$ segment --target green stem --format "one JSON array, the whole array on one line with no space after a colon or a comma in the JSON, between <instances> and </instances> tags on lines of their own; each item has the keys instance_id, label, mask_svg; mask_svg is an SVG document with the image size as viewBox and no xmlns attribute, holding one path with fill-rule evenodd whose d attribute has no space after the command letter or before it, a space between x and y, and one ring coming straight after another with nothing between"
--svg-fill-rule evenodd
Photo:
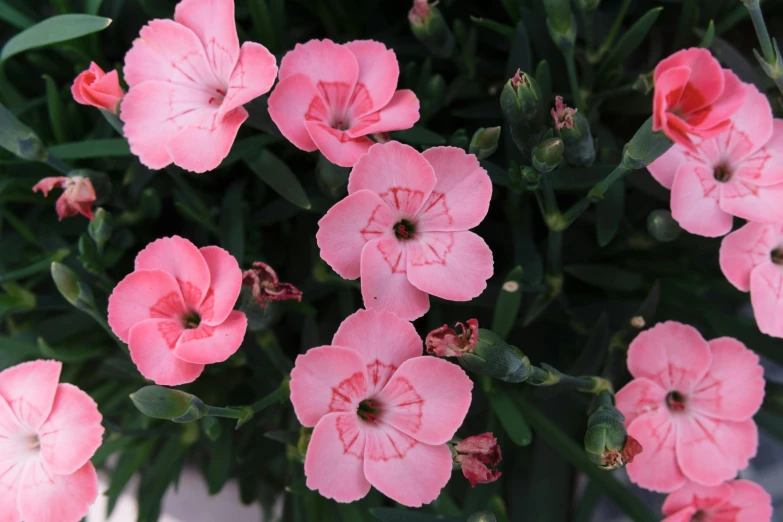
<instances>
[{"instance_id":1,"label":"green stem","mask_svg":"<svg viewBox=\"0 0 783 522\"><path fill-rule=\"evenodd\" d=\"M207 411L206 415L209 416L226 418L239 419L243 419L247 417L247 412L240 409L232 408L217 407L206 405Z\"/></svg>"},{"instance_id":2,"label":"green stem","mask_svg":"<svg viewBox=\"0 0 783 522\"><path fill-rule=\"evenodd\" d=\"M579 87L575 61L573 47L570 50L564 53L570 88L575 105L578 110L584 110L584 107L582 99L581 91Z\"/></svg>"},{"instance_id":3,"label":"green stem","mask_svg":"<svg viewBox=\"0 0 783 522\"><path fill-rule=\"evenodd\" d=\"M629 84L604 91L595 94L593 98L594 102L598 102L603 101L607 99L633 93L637 91L635 87L637 82L636 79L634 82Z\"/></svg>"},{"instance_id":4,"label":"green stem","mask_svg":"<svg viewBox=\"0 0 783 522\"><path fill-rule=\"evenodd\" d=\"M107 321L97 310L93 308L94 309L83 309L83 311L92 317L107 333L121 349L127 353L129 353L129 349L127 345L118 338L109 325Z\"/></svg>"},{"instance_id":5,"label":"green stem","mask_svg":"<svg viewBox=\"0 0 783 522\"><path fill-rule=\"evenodd\" d=\"M631 172L633 170L620 163L609 175L591 189L588 194L588 198L591 202L595 202L601 200L606 192L612 184L621 179Z\"/></svg>"},{"instance_id":6,"label":"green stem","mask_svg":"<svg viewBox=\"0 0 783 522\"><path fill-rule=\"evenodd\" d=\"M282 386L248 407L252 410L254 414L259 412L272 405L281 402L285 398L285 394L284 387Z\"/></svg>"},{"instance_id":7,"label":"green stem","mask_svg":"<svg viewBox=\"0 0 783 522\"><path fill-rule=\"evenodd\" d=\"M762 51L765 60L770 66L774 66L777 60L776 54L774 50L760 6L759 0L743 0L753 23Z\"/></svg>"},{"instance_id":8,"label":"green stem","mask_svg":"<svg viewBox=\"0 0 783 522\"><path fill-rule=\"evenodd\" d=\"M604 55L609 51L622 26L623 21L632 1L633 0L624 0L624 1L606 38L596 53L592 54L588 54L588 61L592 63L596 63L600 61Z\"/></svg>"}]
</instances>

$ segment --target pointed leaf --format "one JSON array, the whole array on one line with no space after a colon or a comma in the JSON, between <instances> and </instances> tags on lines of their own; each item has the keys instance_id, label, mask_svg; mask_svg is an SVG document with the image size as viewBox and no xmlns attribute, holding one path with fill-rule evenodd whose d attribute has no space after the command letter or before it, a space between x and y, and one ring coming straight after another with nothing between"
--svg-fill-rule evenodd
<instances>
[{"instance_id":1,"label":"pointed leaf","mask_svg":"<svg viewBox=\"0 0 783 522\"><path fill-rule=\"evenodd\" d=\"M111 19L91 15L75 14L63 14L46 19L14 36L5 44L0 53L0 63L14 55L28 50L74 39L86 35L101 31L111 24Z\"/></svg>"},{"instance_id":2,"label":"pointed leaf","mask_svg":"<svg viewBox=\"0 0 783 522\"><path fill-rule=\"evenodd\" d=\"M105 139L91 140L67 143L50 147L49 152L53 155L61 159L67 160L109 157L118 157L131 156L131 152L127 141L123 138L115 138L113 139Z\"/></svg>"},{"instance_id":3,"label":"pointed leaf","mask_svg":"<svg viewBox=\"0 0 783 522\"><path fill-rule=\"evenodd\" d=\"M33 25L35 21L26 15L10 5L4 0L0 0L0 19L19 29L25 29Z\"/></svg>"},{"instance_id":4,"label":"pointed leaf","mask_svg":"<svg viewBox=\"0 0 783 522\"><path fill-rule=\"evenodd\" d=\"M512 400L505 392L498 390L489 390L487 394L490 405L496 417L512 441L519 446L528 446L532 441L532 434L529 426L522 414Z\"/></svg>"},{"instance_id":5,"label":"pointed leaf","mask_svg":"<svg viewBox=\"0 0 783 522\"><path fill-rule=\"evenodd\" d=\"M637 21L618 41L613 47L612 51L608 56L599 69L598 74L599 77L605 76L609 71L625 62L641 44L658 17L663 8L657 7L650 10Z\"/></svg>"},{"instance_id":6,"label":"pointed leaf","mask_svg":"<svg viewBox=\"0 0 783 522\"><path fill-rule=\"evenodd\" d=\"M304 190L296 176L286 164L276 156L267 150L263 150L258 158L252 161L247 162L248 166L260 179L281 196L292 203L304 209L311 209L311 204Z\"/></svg>"},{"instance_id":7,"label":"pointed leaf","mask_svg":"<svg viewBox=\"0 0 783 522\"><path fill-rule=\"evenodd\" d=\"M506 278L502 286L496 302L491 330L505 340L513 327L517 319L521 303L523 276L523 270L521 266L516 266L509 274Z\"/></svg>"},{"instance_id":8,"label":"pointed leaf","mask_svg":"<svg viewBox=\"0 0 783 522\"><path fill-rule=\"evenodd\" d=\"M599 245L603 247L607 246L613 239L619 230L624 215L625 205L625 184L622 179L610 185L603 198L596 205L596 229Z\"/></svg>"}]
</instances>

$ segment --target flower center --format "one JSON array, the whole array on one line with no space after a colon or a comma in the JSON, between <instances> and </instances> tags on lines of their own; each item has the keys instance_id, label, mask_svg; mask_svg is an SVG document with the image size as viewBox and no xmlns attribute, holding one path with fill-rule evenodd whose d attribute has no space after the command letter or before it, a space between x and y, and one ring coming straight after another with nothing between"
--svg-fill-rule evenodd
<instances>
[{"instance_id":1,"label":"flower center","mask_svg":"<svg viewBox=\"0 0 783 522\"><path fill-rule=\"evenodd\" d=\"M211 97L208 102L211 105L215 105L219 107L222 103L226 95L226 91L219 89L215 89L216 96Z\"/></svg>"},{"instance_id":2,"label":"flower center","mask_svg":"<svg viewBox=\"0 0 783 522\"><path fill-rule=\"evenodd\" d=\"M783 248L778 247L780 248L773 249L770 255L771 259L772 262L777 265L783 265Z\"/></svg>"},{"instance_id":3,"label":"flower center","mask_svg":"<svg viewBox=\"0 0 783 522\"><path fill-rule=\"evenodd\" d=\"M357 409L357 414L362 421L370 422L374 422L378 420L379 405L376 400L371 398L363 400L359 405Z\"/></svg>"},{"instance_id":4,"label":"flower center","mask_svg":"<svg viewBox=\"0 0 783 522\"><path fill-rule=\"evenodd\" d=\"M406 220L402 220L394 225L394 232L397 238L401 240L405 240L413 238L413 235L415 231L415 227L414 224Z\"/></svg>"},{"instance_id":5,"label":"flower center","mask_svg":"<svg viewBox=\"0 0 783 522\"><path fill-rule=\"evenodd\" d=\"M731 176L731 171L726 165L720 165L714 168L714 178L719 182L724 183L730 180Z\"/></svg>"},{"instance_id":6,"label":"flower center","mask_svg":"<svg viewBox=\"0 0 783 522\"><path fill-rule=\"evenodd\" d=\"M191 312L183 317L183 324L184 328L189 329L193 329L197 328L200 324L201 319L200 315L196 312Z\"/></svg>"},{"instance_id":7,"label":"flower center","mask_svg":"<svg viewBox=\"0 0 783 522\"><path fill-rule=\"evenodd\" d=\"M32 434L27 437L27 447L30 451L37 452L40 448L40 437L36 434Z\"/></svg>"},{"instance_id":8,"label":"flower center","mask_svg":"<svg viewBox=\"0 0 783 522\"><path fill-rule=\"evenodd\" d=\"M699 510L692 516L691 521L692 522L700 522L706 520L706 514L703 510Z\"/></svg>"},{"instance_id":9,"label":"flower center","mask_svg":"<svg viewBox=\"0 0 783 522\"><path fill-rule=\"evenodd\" d=\"M685 398L679 391L673 391L668 393L666 397L666 404L670 411L677 412L681 412L685 410Z\"/></svg>"}]
</instances>

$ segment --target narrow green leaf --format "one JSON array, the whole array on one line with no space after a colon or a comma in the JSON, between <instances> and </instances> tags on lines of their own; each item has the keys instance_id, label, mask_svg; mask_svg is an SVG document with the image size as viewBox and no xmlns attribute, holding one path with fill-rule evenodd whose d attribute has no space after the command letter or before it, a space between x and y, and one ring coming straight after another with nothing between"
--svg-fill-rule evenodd
<instances>
[{"instance_id":1,"label":"narrow green leaf","mask_svg":"<svg viewBox=\"0 0 783 522\"><path fill-rule=\"evenodd\" d=\"M5 0L0 0L0 19L19 29L25 29L33 25L35 21L23 13L11 6Z\"/></svg>"},{"instance_id":2,"label":"narrow green leaf","mask_svg":"<svg viewBox=\"0 0 783 522\"><path fill-rule=\"evenodd\" d=\"M679 15L679 21L672 45L672 49L680 49L687 45L686 39L692 27L697 23L699 12L698 0L683 0Z\"/></svg>"},{"instance_id":3,"label":"narrow green leaf","mask_svg":"<svg viewBox=\"0 0 783 522\"><path fill-rule=\"evenodd\" d=\"M531 72L533 65L532 58L532 54L529 37L524 23L520 20L516 26L513 37L506 66L506 79L510 78L520 69L525 72ZM495 106L499 106L495 100Z\"/></svg>"},{"instance_id":4,"label":"narrow green leaf","mask_svg":"<svg viewBox=\"0 0 783 522\"><path fill-rule=\"evenodd\" d=\"M505 392L498 390L489 390L487 394L490 405L500 423L511 439L517 446L528 446L532 441L532 434L529 426L522 414L510 397Z\"/></svg>"},{"instance_id":5,"label":"narrow green leaf","mask_svg":"<svg viewBox=\"0 0 783 522\"><path fill-rule=\"evenodd\" d=\"M392 137L404 143L415 145L437 146L446 144L446 138L435 132L420 126L414 125L412 128L392 133Z\"/></svg>"},{"instance_id":6,"label":"narrow green leaf","mask_svg":"<svg viewBox=\"0 0 783 522\"><path fill-rule=\"evenodd\" d=\"M227 250L237 259L241 266L243 262L245 246L244 207L243 202L245 194L246 179L240 179L230 185L224 194L220 219L220 232L221 246Z\"/></svg>"},{"instance_id":7,"label":"narrow green leaf","mask_svg":"<svg viewBox=\"0 0 783 522\"><path fill-rule=\"evenodd\" d=\"M391 508L374 508L369 511L374 517L383 522L466 522L466 517L447 517L442 515L409 511Z\"/></svg>"},{"instance_id":8,"label":"narrow green leaf","mask_svg":"<svg viewBox=\"0 0 783 522\"><path fill-rule=\"evenodd\" d=\"M214 495L221 491L231 474L232 462L232 449L233 433L229 430L223 430L222 436L217 441L210 444L209 449L210 457L206 476L208 484L209 494Z\"/></svg>"},{"instance_id":9,"label":"narrow green leaf","mask_svg":"<svg viewBox=\"0 0 783 522\"><path fill-rule=\"evenodd\" d=\"M19 269L6 272L0 274L0 284L21 279L36 274L49 271L51 267L52 262L59 262L66 258L71 252L67 249L61 249L51 253L42 259Z\"/></svg>"},{"instance_id":10,"label":"narrow green leaf","mask_svg":"<svg viewBox=\"0 0 783 522\"><path fill-rule=\"evenodd\" d=\"M350 503L348 504L342 503L337 504L337 505L340 516L343 522L365 522L366 519L362 512L357 503Z\"/></svg>"},{"instance_id":11,"label":"narrow green leaf","mask_svg":"<svg viewBox=\"0 0 783 522\"><path fill-rule=\"evenodd\" d=\"M281 196L292 203L304 209L311 209L311 204L304 190L296 176L284 162L265 148L255 160L247 162L248 166L260 179Z\"/></svg>"},{"instance_id":12,"label":"narrow green leaf","mask_svg":"<svg viewBox=\"0 0 783 522\"><path fill-rule=\"evenodd\" d=\"M470 18L472 22L478 26L491 30L510 40L514 37L515 31L513 27L489 19L472 16Z\"/></svg>"},{"instance_id":13,"label":"narrow green leaf","mask_svg":"<svg viewBox=\"0 0 783 522\"><path fill-rule=\"evenodd\" d=\"M538 434L560 454L573 465L588 475L593 482L622 510L635 522L657 522L658 518L636 497L625 487L614 479L611 473L600 469L589 461L583 448L562 431L535 407L527 401L520 398L516 402L522 412Z\"/></svg>"},{"instance_id":14,"label":"narrow green leaf","mask_svg":"<svg viewBox=\"0 0 783 522\"><path fill-rule=\"evenodd\" d=\"M705 32L697 31L697 34L701 33L700 35L702 38L701 42L698 47L705 48L709 48L712 44L715 37L715 25L714 20L710 20L709 24Z\"/></svg>"},{"instance_id":15,"label":"narrow green leaf","mask_svg":"<svg viewBox=\"0 0 783 522\"><path fill-rule=\"evenodd\" d=\"M61 346L57 348L52 348L42 337L38 337L38 346L43 357L57 360L68 363L76 363L100 357L108 353L107 347L102 345L88 344L78 344L70 346Z\"/></svg>"},{"instance_id":16,"label":"narrow green leaf","mask_svg":"<svg viewBox=\"0 0 783 522\"><path fill-rule=\"evenodd\" d=\"M523 276L523 267L517 266L507 276L502 286L496 302L491 330L504 340L507 337L517 319L521 303Z\"/></svg>"},{"instance_id":17,"label":"narrow green leaf","mask_svg":"<svg viewBox=\"0 0 783 522\"><path fill-rule=\"evenodd\" d=\"M267 0L248 0L248 5L253 23L254 31L258 38L258 42L262 44L273 52L277 51L278 45L275 27ZM277 28L282 30L282 27Z\"/></svg>"},{"instance_id":18,"label":"narrow green leaf","mask_svg":"<svg viewBox=\"0 0 783 522\"><path fill-rule=\"evenodd\" d=\"M592 285L611 290L630 291L636 290L640 288L643 282L643 278L640 274L619 268L613 265L591 264L584 264L580 265L569 265L564 268L565 272L582 281Z\"/></svg>"},{"instance_id":19,"label":"narrow green leaf","mask_svg":"<svg viewBox=\"0 0 783 522\"><path fill-rule=\"evenodd\" d=\"M103 0L85 0L85 9L88 14L92 15L96 15L99 13Z\"/></svg>"},{"instance_id":20,"label":"narrow green leaf","mask_svg":"<svg viewBox=\"0 0 783 522\"><path fill-rule=\"evenodd\" d=\"M133 476L146 462L150 454L156 443L156 439L148 439L139 446L129 449L123 452L111 474L110 479L110 485L105 494L108 498L108 503L107 514L111 515L121 494Z\"/></svg>"},{"instance_id":21,"label":"narrow green leaf","mask_svg":"<svg viewBox=\"0 0 783 522\"><path fill-rule=\"evenodd\" d=\"M644 15L621 37L599 69L597 77L603 77L614 68L622 64L642 43L663 8L658 7L650 10Z\"/></svg>"},{"instance_id":22,"label":"narrow green leaf","mask_svg":"<svg viewBox=\"0 0 783 522\"><path fill-rule=\"evenodd\" d=\"M62 143L67 140L64 120L62 103L60 97L57 86L53 79L48 75L43 76L45 81L48 107L48 113L55 139L58 143Z\"/></svg>"},{"instance_id":23,"label":"narrow green leaf","mask_svg":"<svg viewBox=\"0 0 783 522\"><path fill-rule=\"evenodd\" d=\"M116 138L112 139L105 139L81 141L61 144L49 148L49 152L53 155L64 160L130 156L131 153L128 142L123 138Z\"/></svg>"},{"instance_id":24,"label":"narrow green leaf","mask_svg":"<svg viewBox=\"0 0 783 522\"><path fill-rule=\"evenodd\" d=\"M552 85L551 70L549 64L546 60L541 60L538 64L534 76L541 91L542 100L546 103L550 103L551 99Z\"/></svg>"},{"instance_id":25,"label":"narrow green leaf","mask_svg":"<svg viewBox=\"0 0 783 522\"><path fill-rule=\"evenodd\" d=\"M0 64L12 56L30 49L42 47L56 43L71 40L86 35L101 31L110 25L112 20L97 16L78 14L65 14L52 17L42 21L14 36L5 44L0 53Z\"/></svg>"},{"instance_id":26,"label":"narrow green leaf","mask_svg":"<svg viewBox=\"0 0 783 522\"><path fill-rule=\"evenodd\" d=\"M610 186L606 192L603 199L596 204L596 229L598 242L601 247L605 247L613 240L620 228L621 223L624 216L625 204L625 184L623 180L619 180Z\"/></svg>"}]
</instances>

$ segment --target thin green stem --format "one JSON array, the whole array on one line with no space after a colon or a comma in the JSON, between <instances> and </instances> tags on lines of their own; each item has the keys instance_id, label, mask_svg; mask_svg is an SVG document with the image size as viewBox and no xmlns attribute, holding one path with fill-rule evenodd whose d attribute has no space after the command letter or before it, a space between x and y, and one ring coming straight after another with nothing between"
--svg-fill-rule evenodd
<instances>
[{"instance_id":1,"label":"thin green stem","mask_svg":"<svg viewBox=\"0 0 783 522\"><path fill-rule=\"evenodd\" d=\"M573 48L564 53L564 54L570 88L575 105L578 110L584 110L584 106L578 80L575 60Z\"/></svg>"},{"instance_id":2,"label":"thin green stem","mask_svg":"<svg viewBox=\"0 0 783 522\"><path fill-rule=\"evenodd\" d=\"M248 407L252 410L254 414L259 412L272 405L281 402L285 398L285 394L284 387L282 386Z\"/></svg>"},{"instance_id":3,"label":"thin green stem","mask_svg":"<svg viewBox=\"0 0 783 522\"><path fill-rule=\"evenodd\" d=\"M241 409L231 408L217 407L206 405L207 411L206 415L209 416L226 418L239 419L245 419L247 416L247 412Z\"/></svg>"},{"instance_id":4,"label":"thin green stem","mask_svg":"<svg viewBox=\"0 0 783 522\"><path fill-rule=\"evenodd\" d=\"M598 63L610 49L622 26L622 23L631 4L632 0L624 0L624 1L620 8L612 26L603 43L595 53L588 53L588 61L591 63Z\"/></svg>"},{"instance_id":5,"label":"thin green stem","mask_svg":"<svg viewBox=\"0 0 783 522\"><path fill-rule=\"evenodd\" d=\"M547 271L550 275L559 276L562 272L562 254L563 232L549 229L547 244Z\"/></svg>"},{"instance_id":6,"label":"thin green stem","mask_svg":"<svg viewBox=\"0 0 783 522\"><path fill-rule=\"evenodd\" d=\"M61 173L66 175L72 170L70 166L58 158L48 153L44 163Z\"/></svg>"},{"instance_id":7,"label":"thin green stem","mask_svg":"<svg viewBox=\"0 0 783 522\"><path fill-rule=\"evenodd\" d=\"M626 176L628 174L633 170L620 163L609 175L591 189L588 194L588 198L591 202L595 202L601 200L606 192L612 184Z\"/></svg>"},{"instance_id":8,"label":"thin green stem","mask_svg":"<svg viewBox=\"0 0 783 522\"><path fill-rule=\"evenodd\" d=\"M771 66L775 65L777 58L760 6L759 0L753 0L747 1L743 0L753 23L762 51L765 61Z\"/></svg>"}]
</instances>

